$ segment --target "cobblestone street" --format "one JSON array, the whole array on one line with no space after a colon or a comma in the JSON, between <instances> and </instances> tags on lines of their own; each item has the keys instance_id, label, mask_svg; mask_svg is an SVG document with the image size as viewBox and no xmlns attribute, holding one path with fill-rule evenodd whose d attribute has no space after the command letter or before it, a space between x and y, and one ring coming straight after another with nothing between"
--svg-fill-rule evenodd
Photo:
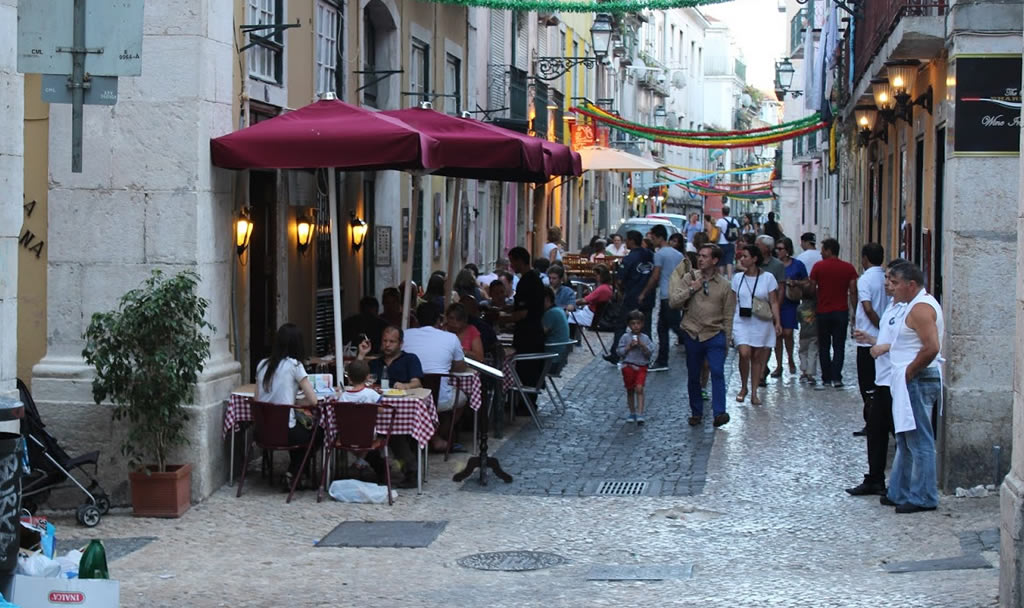
<instances>
[{"instance_id":1,"label":"cobblestone street","mask_svg":"<svg viewBox=\"0 0 1024 608\"><path fill-rule=\"evenodd\" d=\"M445 462L433 455L424 495L402 490L395 506L315 503L313 492L303 492L291 503L255 475L240 499L226 486L178 520L147 520L114 513L92 531L77 526L68 518L57 518L59 536L114 538L155 537L152 542L110 564L111 575L121 581L121 606L384 606L449 606L469 603L493 606L829 606L977 607L994 605L998 586L997 526L999 498L943 498L937 512L901 516L878 504L876 497L852 498L842 490L859 482L865 468L864 441L850 434L862 425L859 397L854 389L814 391L789 377L769 381L762 407L734 401L738 380L731 358L728 407L733 421L720 429L686 427L685 375L681 351L673 350L670 372L651 374L648 423L642 430L624 423L624 394L616 368L578 349L564 384L570 409L564 416L544 415L545 430L539 434L527 418L520 418L491 449L516 481L507 485L495 479L483 490L472 476L463 486L449 481L467 455ZM447 521L441 534L427 548L327 548L313 545L342 521L391 521ZM515 550L545 551L565 557L565 564L528 572L481 571L462 567L455 560L476 553ZM646 582L587 580L606 566L672 566L691 575ZM884 569L895 563L964 556L982 556L993 568L893 574ZM599 480L653 481L651 496L592 496L592 483ZM854 378L852 357L847 356L847 379Z\"/></svg>"}]
</instances>

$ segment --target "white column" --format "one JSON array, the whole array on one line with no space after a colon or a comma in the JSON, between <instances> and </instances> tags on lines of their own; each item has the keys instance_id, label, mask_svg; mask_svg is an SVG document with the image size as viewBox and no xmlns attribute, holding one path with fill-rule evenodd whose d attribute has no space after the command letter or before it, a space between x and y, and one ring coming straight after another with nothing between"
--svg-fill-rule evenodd
<instances>
[{"instance_id":1,"label":"white column","mask_svg":"<svg viewBox=\"0 0 1024 608\"><path fill-rule=\"evenodd\" d=\"M22 226L23 160L23 119L24 109L23 76L16 71L16 46L17 0L0 0L0 110L0 184L0 192L5 193L0 199L0 396L17 396L15 383L17 364L16 348L17 335L18 240ZM17 433L17 423L0 424L0 431L11 429Z\"/></svg>"},{"instance_id":2,"label":"white column","mask_svg":"<svg viewBox=\"0 0 1024 608\"><path fill-rule=\"evenodd\" d=\"M221 437L222 401L238 381L239 368L229 351L232 256L231 229L231 173L210 166L209 138L230 132L233 71L237 58L232 46L232 3L188 0L175 3L146 2L142 76L119 79L119 100L115 106L85 106L83 173L70 173L70 108L66 105L50 105L50 157L47 354L33 370L33 393L48 424L76 452L91 448L103 450L102 480L116 503L125 498L127 465L108 466L109 458L120 464L120 429L110 421L110 407L94 405L91 390L92 371L81 358L82 334L94 312L112 310L120 297L158 268L169 274L189 268L201 275L200 294L211 301L207 319L215 326L209 359L198 384L188 429L190 443L173 456L178 463L192 463L193 500L209 494L227 478L226 452Z\"/></svg>"}]
</instances>

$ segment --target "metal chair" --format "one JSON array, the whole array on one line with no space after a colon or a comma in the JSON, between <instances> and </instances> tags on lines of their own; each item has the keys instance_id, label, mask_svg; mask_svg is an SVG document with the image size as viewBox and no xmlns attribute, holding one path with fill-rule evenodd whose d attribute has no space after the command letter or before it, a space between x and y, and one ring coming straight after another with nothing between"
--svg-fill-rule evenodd
<instances>
[{"instance_id":1,"label":"metal chair","mask_svg":"<svg viewBox=\"0 0 1024 608\"><path fill-rule=\"evenodd\" d=\"M292 481L286 503L290 503L298 483L304 471L310 454L314 448L319 434L320 408L313 408L313 433L308 443L294 444L288 441L289 417L291 410L305 410L308 406L301 406L253 401L251 406L253 425L253 435L251 441L247 442L236 498L241 496L251 455L251 451L254 445L270 453L268 468L273 475L272 457L273 451L307 449L299 470Z\"/></svg>"},{"instance_id":2,"label":"metal chair","mask_svg":"<svg viewBox=\"0 0 1024 608\"><path fill-rule=\"evenodd\" d=\"M566 403L554 381L555 378L561 379L561 372L568 357L568 349L563 358L560 354L559 359L551 367L547 376L547 381L545 387L554 407L552 410L559 414L564 414L566 410ZM545 348L560 347L566 347L579 345L579 340L572 340L561 342L549 342L545 344Z\"/></svg>"},{"instance_id":3,"label":"metal chair","mask_svg":"<svg viewBox=\"0 0 1024 608\"><path fill-rule=\"evenodd\" d=\"M329 464L336 450L352 453L361 458L371 451L383 450L385 476L389 505L393 504L391 493L390 458L387 447L394 425L396 409L386 404L333 402L327 406L333 408L337 429L337 434L332 442L325 444L325 463L316 502L322 501L328 475ZM390 412L384 436L376 432L379 411Z\"/></svg>"},{"instance_id":4,"label":"metal chair","mask_svg":"<svg viewBox=\"0 0 1024 608\"><path fill-rule=\"evenodd\" d=\"M576 324L579 329L579 334L582 338L583 342L586 344L592 355L597 355L591 344L586 332L586 329L593 331L601 347L602 355L607 355L609 351L604 344L600 334L599 324L610 302L598 303L590 327L584 328L577 323ZM572 320L576 321L575 311L567 313Z\"/></svg>"},{"instance_id":5,"label":"metal chair","mask_svg":"<svg viewBox=\"0 0 1024 608\"><path fill-rule=\"evenodd\" d=\"M552 353L524 353L515 355L510 358L511 363L509 367L515 390L523 400L525 406L539 430L543 429L536 410L527 395L532 395L536 398L540 397L544 391L545 381L551 367L559 355ZM519 362L538 362L541 366L541 372L538 376L536 384L528 386L524 384L519 374L518 367Z\"/></svg>"}]
</instances>

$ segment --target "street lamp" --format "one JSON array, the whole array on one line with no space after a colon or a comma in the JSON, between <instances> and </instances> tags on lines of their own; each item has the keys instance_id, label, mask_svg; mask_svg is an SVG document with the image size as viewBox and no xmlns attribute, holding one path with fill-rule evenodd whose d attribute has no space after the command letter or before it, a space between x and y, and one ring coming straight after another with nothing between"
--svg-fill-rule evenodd
<instances>
[{"instance_id":1,"label":"street lamp","mask_svg":"<svg viewBox=\"0 0 1024 608\"><path fill-rule=\"evenodd\" d=\"M559 78L575 67L581 65L587 69L594 69L597 64L608 56L614 26L611 15L604 13L596 14L591 30L592 44L594 57L537 57L535 61L535 78L540 80L549 81Z\"/></svg>"},{"instance_id":2,"label":"street lamp","mask_svg":"<svg viewBox=\"0 0 1024 608\"><path fill-rule=\"evenodd\" d=\"M795 69L789 58L785 58L780 62L775 62L775 89L776 95L779 101L783 101L786 94L789 93L795 98L800 96L803 92L791 90Z\"/></svg>"},{"instance_id":3,"label":"street lamp","mask_svg":"<svg viewBox=\"0 0 1024 608\"><path fill-rule=\"evenodd\" d=\"M877 119L878 111L874 106L864 105L859 105L854 108L855 119L858 129L859 142L861 146L867 145L872 134ZM882 134L886 133L883 129Z\"/></svg>"},{"instance_id":4,"label":"street lamp","mask_svg":"<svg viewBox=\"0 0 1024 608\"><path fill-rule=\"evenodd\" d=\"M916 60L886 62L886 73L895 105L894 110L895 117L904 119L908 123L912 122L912 110L914 105L920 105L931 114L932 110L932 90L930 86L925 92L911 103L911 91L921 62Z\"/></svg>"}]
</instances>

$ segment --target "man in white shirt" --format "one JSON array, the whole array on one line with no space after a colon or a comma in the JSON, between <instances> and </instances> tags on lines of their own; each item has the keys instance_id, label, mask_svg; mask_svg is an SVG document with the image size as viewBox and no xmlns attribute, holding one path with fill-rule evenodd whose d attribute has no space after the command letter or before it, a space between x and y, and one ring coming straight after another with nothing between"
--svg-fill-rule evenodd
<instances>
[{"instance_id":1,"label":"man in white shirt","mask_svg":"<svg viewBox=\"0 0 1024 608\"><path fill-rule=\"evenodd\" d=\"M407 330L404 337L403 350L418 357L424 374L443 374L463 372L467 371L462 347L456 334L441 329L443 318L437 306L431 303L423 303L416 308L416 316L420 327ZM465 404L465 395L460 393L460 403L456 403L454 390L447 378L441 378L436 407L442 418L438 427L438 431L431 440L431 447L436 451L444 451L448 443L438 434L441 429L448 429L450 424L448 417L454 408Z\"/></svg>"},{"instance_id":2,"label":"man in white shirt","mask_svg":"<svg viewBox=\"0 0 1024 608\"><path fill-rule=\"evenodd\" d=\"M489 299L490 295L488 290L492 282L499 279L500 273L507 271L508 265L507 259L499 258L494 263L493 269L490 273L478 276L477 278L478 284L483 292Z\"/></svg>"},{"instance_id":3,"label":"man in white shirt","mask_svg":"<svg viewBox=\"0 0 1024 608\"><path fill-rule=\"evenodd\" d=\"M858 301L850 336L856 339L858 382L863 402L863 416L865 423L863 429L854 432L855 436L867 436L869 413L876 389L875 380L875 359L871 356L870 349L875 340L868 341L867 337L878 338L880 318L887 306L888 300L885 291L885 273L881 265L884 258L884 249L879 243L867 243L862 248L862 265L864 271L857 281Z\"/></svg>"},{"instance_id":4,"label":"man in white shirt","mask_svg":"<svg viewBox=\"0 0 1024 608\"><path fill-rule=\"evenodd\" d=\"M822 260L821 254L818 250L816 244L816 235L812 232L806 232L801 235L800 242L803 251L797 257L805 266L809 276L814 265L818 262Z\"/></svg>"},{"instance_id":5,"label":"man in white shirt","mask_svg":"<svg viewBox=\"0 0 1024 608\"><path fill-rule=\"evenodd\" d=\"M735 243L738 239L740 235L740 225L736 220L730 217L730 209L727 205L723 205L721 209L722 216L715 224L719 231L719 235L718 244L722 251L723 256L719 263L719 267L725 269L725 276L730 279L733 275L733 267L735 255Z\"/></svg>"}]
</instances>

